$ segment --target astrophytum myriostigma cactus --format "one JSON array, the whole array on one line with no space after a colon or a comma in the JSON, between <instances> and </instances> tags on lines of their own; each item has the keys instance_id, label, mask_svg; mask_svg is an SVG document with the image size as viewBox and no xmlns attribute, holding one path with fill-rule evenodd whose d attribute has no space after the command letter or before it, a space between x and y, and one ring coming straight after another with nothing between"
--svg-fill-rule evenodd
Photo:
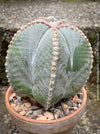
<instances>
[{"instance_id":1,"label":"astrophytum myriostigma cactus","mask_svg":"<svg viewBox=\"0 0 100 134\"><path fill-rule=\"evenodd\" d=\"M15 34L9 46L9 48L7 52L6 63L5 63L8 80L9 81L13 91L22 95L32 96L46 109L50 108L52 106L62 99L65 98L72 96L78 92L84 85L86 81L89 76L92 66L93 59L91 46L87 38L79 29L69 25L67 23L65 20L57 21L55 18L51 17L46 18L42 17L44 18L39 18L27 25Z\"/></svg>"}]
</instances>

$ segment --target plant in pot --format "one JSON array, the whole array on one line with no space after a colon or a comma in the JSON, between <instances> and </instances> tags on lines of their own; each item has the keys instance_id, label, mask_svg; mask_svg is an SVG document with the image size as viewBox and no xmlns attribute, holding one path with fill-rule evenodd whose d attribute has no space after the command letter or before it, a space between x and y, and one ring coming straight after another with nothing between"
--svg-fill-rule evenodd
<instances>
[{"instance_id":1,"label":"plant in pot","mask_svg":"<svg viewBox=\"0 0 100 134\"><path fill-rule=\"evenodd\" d=\"M15 34L10 43L9 48L7 52L6 63L5 63L8 80L11 86L9 88L6 93L5 99L7 108L12 118L18 126L27 131L31 133L40 134L46 133L47 134L62 134L71 133L73 128L76 124L82 115L83 114L87 96L86 93L85 88L83 87L86 81L89 76L92 66L93 59L91 46L87 38L78 28L71 26L67 24L66 20L62 20L58 21L53 17L49 17L47 18L43 17L38 19L28 24ZM44 112L42 115L37 115L37 117L29 118L23 114L18 113L16 110L17 101L13 104L15 98L19 99L18 106L20 101L21 104L23 99L27 96L31 102L31 104L37 107L41 107ZM82 99L82 103L75 109L70 112L68 110L70 109L66 103L71 102L75 104L73 105L78 105L78 102L74 103L74 101L79 100L78 95L79 91L83 95ZM65 115L59 118L57 114L50 112L60 103L62 108L66 108L68 113L66 113L65 109L62 109ZM16 93L17 97L14 96L14 93ZM67 99L70 98L70 101Z\"/></svg>"}]
</instances>

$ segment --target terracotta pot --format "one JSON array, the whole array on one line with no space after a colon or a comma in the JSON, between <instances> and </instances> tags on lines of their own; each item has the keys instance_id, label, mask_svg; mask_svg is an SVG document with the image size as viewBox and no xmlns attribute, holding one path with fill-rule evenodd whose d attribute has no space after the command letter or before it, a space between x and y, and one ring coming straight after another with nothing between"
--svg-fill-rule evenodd
<instances>
[{"instance_id":1,"label":"terracotta pot","mask_svg":"<svg viewBox=\"0 0 100 134\"><path fill-rule=\"evenodd\" d=\"M36 120L25 117L20 115L12 109L11 105L10 107L9 98L12 92L11 87L9 87L6 93L5 99L7 108L9 112L11 117L16 124L22 129L33 134L71 134L75 125L77 124L82 115L83 114L86 103L87 98L87 94L84 87L82 88L83 94L83 101L81 106L75 111L71 114L65 117L59 119L53 120L45 120L45 121L43 120L39 121L41 120Z\"/></svg>"}]
</instances>

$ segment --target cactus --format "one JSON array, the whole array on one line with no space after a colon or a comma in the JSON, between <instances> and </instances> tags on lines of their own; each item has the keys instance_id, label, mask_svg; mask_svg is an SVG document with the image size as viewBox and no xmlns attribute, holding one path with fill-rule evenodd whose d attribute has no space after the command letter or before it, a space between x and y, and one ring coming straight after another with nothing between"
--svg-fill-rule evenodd
<instances>
[{"instance_id":1,"label":"cactus","mask_svg":"<svg viewBox=\"0 0 100 134\"><path fill-rule=\"evenodd\" d=\"M12 90L21 95L33 96L46 110L64 98L68 98L74 95L83 87L86 82L86 81L89 76L92 66L93 59L91 46L87 38L78 28L71 26L67 24L66 20L57 21L54 17L47 17L49 18L42 17L44 18L39 18L25 26L19 31L15 34L10 43L9 48L7 52L6 63L5 63L8 80L9 81L12 88Z\"/></svg>"}]
</instances>

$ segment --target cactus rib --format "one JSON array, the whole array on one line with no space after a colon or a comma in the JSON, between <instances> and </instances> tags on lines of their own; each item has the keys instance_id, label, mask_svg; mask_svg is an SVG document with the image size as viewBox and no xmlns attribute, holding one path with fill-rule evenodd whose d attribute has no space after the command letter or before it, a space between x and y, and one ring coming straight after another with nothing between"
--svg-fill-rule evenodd
<instances>
[{"instance_id":1,"label":"cactus rib","mask_svg":"<svg viewBox=\"0 0 100 134\"><path fill-rule=\"evenodd\" d=\"M93 65L93 54L92 56L93 52L91 45L89 41L83 32L76 27L72 26L71 26L68 24L66 25L57 26L57 29L64 28L64 27L68 28L68 27L80 33L81 36L82 34L82 37L86 40L87 44L89 47L90 52L91 56L91 65L90 69L94 68L93 67L92 63ZM66 20L63 20L61 24L60 22L61 25L63 22L66 22ZM88 79L88 78L87 77L87 79Z\"/></svg>"},{"instance_id":2,"label":"cactus rib","mask_svg":"<svg viewBox=\"0 0 100 134\"><path fill-rule=\"evenodd\" d=\"M57 31L56 27L52 27L52 37L53 51L53 56L51 64L51 75L49 84L49 88L47 102L46 111L48 109L52 99L52 97L54 86L55 81L56 73L57 62L59 54L59 44L57 38Z\"/></svg>"},{"instance_id":3,"label":"cactus rib","mask_svg":"<svg viewBox=\"0 0 100 134\"><path fill-rule=\"evenodd\" d=\"M31 23L29 23L28 24L21 27L21 29L16 32L12 38L12 40L10 41L8 48L10 48L7 50L7 56L5 57L6 58L5 67L6 67L6 69L5 72L8 72L8 74L6 76L8 78L8 82L12 81L10 79L9 73L7 69L7 59L9 59L9 54L12 47L12 46L15 40L15 41L17 36L18 36L22 31L25 31L26 29L32 25L36 24L36 23L39 24L39 23L45 24L47 26L50 28L50 25L46 22L47 21L47 19L45 19L45 17L41 17L31 22ZM40 22L39 19L44 19L44 21L41 20ZM13 85L10 83L10 85ZM44 21L46 21L44 22Z\"/></svg>"}]
</instances>

